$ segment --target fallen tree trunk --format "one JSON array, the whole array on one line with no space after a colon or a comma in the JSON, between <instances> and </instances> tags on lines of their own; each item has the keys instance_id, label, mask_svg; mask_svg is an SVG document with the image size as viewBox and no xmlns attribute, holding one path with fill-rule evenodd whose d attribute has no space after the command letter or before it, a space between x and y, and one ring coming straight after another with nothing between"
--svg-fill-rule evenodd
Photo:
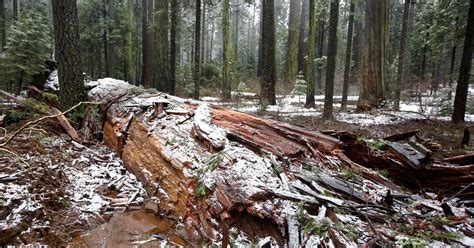
<instances>
[{"instance_id":1,"label":"fallen tree trunk","mask_svg":"<svg viewBox=\"0 0 474 248\"><path fill-rule=\"evenodd\" d=\"M284 123L197 102L193 102L162 94L151 94L121 81L107 79L98 81L98 86L89 93L91 99L107 102L104 106L104 140L107 145L115 149L127 168L135 174L144 185L149 195L157 199L156 203L161 214L181 220L187 230L189 242L196 242L195 235L211 240L229 239L228 234L221 237L216 230L222 228L224 233L228 233L228 227L236 227L251 237L262 237L271 236L280 246L296 235L294 229L298 206L294 202L306 203L304 213L319 212L317 218L325 218L328 213L327 208L341 208L348 211L348 215L357 216L371 224L361 228L370 233L374 228L370 220L385 223L391 218L391 207L407 213L409 208L406 203L387 198L405 195L396 183L369 169L373 168L389 170L390 178L410 186L416 181L415 185L436 190L455 190L474 181L473 166L454 166L450 164L422 160L415 168L404 159L388 150L375 152L351 135L335 131L334 136L310 131ZM311 233L301 233L307 245L312 242L327 242L314 239ZM337 230L332 230L331 241L337 243L334 239L343 234ZM163 109L157 110L156 102L170 101ZM427 200L419 196L412 196L412 203ZM339 241L347 244L347 237L342 237ZM387 204L385 209L376 206ZM340 218L332 215L331 220Z\"/></svg>"}]
</instances>

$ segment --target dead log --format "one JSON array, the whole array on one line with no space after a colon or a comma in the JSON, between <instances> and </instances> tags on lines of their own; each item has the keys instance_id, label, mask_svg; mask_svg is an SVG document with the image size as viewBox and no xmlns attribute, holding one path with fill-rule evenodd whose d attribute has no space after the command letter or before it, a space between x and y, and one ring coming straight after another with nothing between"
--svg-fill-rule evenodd
<instances>
[{"instance_id":1,"label":"dead log","mask_svg":"<svg viewBox=\"0 0 474 248\"><path fill-rule=\"evenodd\" d=\"M452 184L456 187L474 179L472 168L421 160L416 168L390 151L373 152L365 145L357 142L356 137L348 137L342 132L331 132L338 138L292 126L288 124L197 102L191 102L164 94L150 95L144 92L137 94L138 89L131 85L105 80L89 93L92 98L106 101L104 129L104 143L120 152L125 166L136 175L144 185L148 195L158 198L159 213L188 223L201 231L204 237L213 241L213 229L220 225L211 225L212 218L222 225L222 215L226 216L223 231L235 226L253 237L259 234L270 234L281 244L283 236L280 230L288 228L288 215L282 215L283 203L303 202L313 207L338 206L368 221L372 220L384 223L390 210L381 205L388 189L394 196L403 193L398 185L370 169L387 169L395 182L417 181L421 184L440 189ZM363 179L358 182L343 180L337 171L342 168L347 168ZM163 99L169 100L170 104L157 114L168 113L162 118L148 119L157 113L155 108L148 107ZM317 173L301 169L309 160ZM407 207L395 199L394 209ZM185 118L183 113L194 113L194 119ZM378 201L374 194L382 194L382 199ZM364 211L359 210L358 206L365 206ZM297 177L302 183L294 183ZM327 190L332 196L324 195Z\"/></svg>"}]
</instances>

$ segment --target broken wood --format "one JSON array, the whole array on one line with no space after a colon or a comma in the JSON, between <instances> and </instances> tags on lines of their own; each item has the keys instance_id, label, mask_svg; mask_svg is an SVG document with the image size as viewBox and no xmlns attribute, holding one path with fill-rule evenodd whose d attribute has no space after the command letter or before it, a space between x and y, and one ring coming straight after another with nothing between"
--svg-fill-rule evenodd
<instances>
[{"instance_id":1,"label":"broken wood","mask_svg":"<svg viewBox=\"0 0 474 248\"><path fill-rule=\"evenodd\" d=\"M175 97L166 97L171 102L162 112L148 106L167 95L151 96L145 93L131 98L115 97L107 88L99 86L89 94L97 99L108 99L114 102L105 108L104 141L107 145L121 152L124 165L138 177L148 194L159 199L158 204L159 213L190 223L194 230L198 229L207 240L216 240L213 234L216 228L225 231L234 226L251 235L256 229L261 233L270 233L280 244L282 237L280 230L285 229L289 232L285 239L293 244L300 243L296 238L298 224L281 214L283 203L294 207L295 202L302 202L305 208L321 209L333 206L346 210L351 216L359 216L378 235L375 223L387 223L394 210L388 208L407 210L409 203L401 202L398 197L404 193L398 183L410 186L416 184L439 190L455 190L474 179L472 166L455 166L447 161L443 163L428 160L429 151L415 143L409 145L413 152L424 156L407 159L404 151L391 149L374 152L364 143L358 141L356 136L345 132L330 131L325 134L307 130L284 123L197 102L190 103ZM356 175L359 181L342 179L340 172L343 168ZM127 130L127 136L121 141L113 130L118 123L121 127L120 131ZM148 117L167 112L166 118L155 118L150 123ZM371 169L388 170L390 179L377 172ZM219 221L219 225L210 224L213 220ZM403 201L414 202L408 196ZM387 191L392 198L387 199ZM307 170L308 165L315 169ZM133 86L124 86L133 90ZM189 116L183 121L183 115Z\"/></svg>"}]
</instances>

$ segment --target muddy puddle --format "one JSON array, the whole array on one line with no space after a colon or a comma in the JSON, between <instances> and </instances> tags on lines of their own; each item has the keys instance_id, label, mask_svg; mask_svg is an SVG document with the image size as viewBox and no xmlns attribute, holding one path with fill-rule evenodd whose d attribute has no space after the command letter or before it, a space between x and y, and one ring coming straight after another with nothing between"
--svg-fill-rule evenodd
<instances>
[{"instance_id":1,"label":"muddy puddle","mask_svg":"<svg viewBox=\"0 0 474 248\"><path fill-rule=\"evenodd\" d=\"M110 221L88 232L75 236L69 245L73 247L156 247L164 245L179 246L186 246L187 244L184 240L175 234L173 230L174 224L173 220L163 219L158 217L144 210L138 210L117 215L111 218Z\"/></svg>"}]
</instances>

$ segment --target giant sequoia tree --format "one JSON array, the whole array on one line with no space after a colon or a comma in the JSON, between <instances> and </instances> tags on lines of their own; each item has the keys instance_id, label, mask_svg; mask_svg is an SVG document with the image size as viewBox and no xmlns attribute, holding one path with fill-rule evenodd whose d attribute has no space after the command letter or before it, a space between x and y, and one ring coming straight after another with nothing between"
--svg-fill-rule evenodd
<instances>
[{"instance_id":1,"label":"giant sequoia tree","mask_svg":"<svg viewBox=\"0 0 474 248\"><path fill-rule=\"evenodd\" d=\"M275 28L274 5L274 0L263 0L262 27L261 33L262 45L261 51L262 55L262 64L261 83L260 100L262 103L266 103L272 105L276 104L275 88L276 74L275 42Z\"/></svg>"},{"instance_id":2,"label":"giant sequoia tree","mask_svg":"<svg viewBox=\"0 0 474 248\"><path fill-rule=\"evenodd\" d=\"M388 6L389 0L366 0L365 25L365 41L363 51L362 83L361 85L359 98L357 106L358 110L367 111L372 109L380 104L384 99L384 94L386 59L387 26L388 18Z\"/></svg>"},{"instance_id":3,"label":"giant sequoia tree","mask_svg":"<svg viewBox=\"0 0 474 248\"><path fill-rule=\"evenodd\" d=\"M84 87L83 74L81 69L79 26L76 0L70 0L66 1L60 0L52 0L55 47L56 60L58 64L58 72L60 87L59 97L63 108L67 108L84 99L85 95Z\"/></svg>"},{"instance_id":4,"label":"giant sequoia tree","mask_svg":"<svg viewBox=\"0 0 474 248\"><path fill-rule=\"evenodd\" d=\"M459 78L456 90L456 94L454 104L454 109L452 117L452 121L456 123L463 122L465 117L467 99L469 82L470 74L471 70L472 60L474 28L474 0L470 0L470 4L468 18L466 29L464 44L463 53L461 62Z\"/></svg>"}]
</instances>

